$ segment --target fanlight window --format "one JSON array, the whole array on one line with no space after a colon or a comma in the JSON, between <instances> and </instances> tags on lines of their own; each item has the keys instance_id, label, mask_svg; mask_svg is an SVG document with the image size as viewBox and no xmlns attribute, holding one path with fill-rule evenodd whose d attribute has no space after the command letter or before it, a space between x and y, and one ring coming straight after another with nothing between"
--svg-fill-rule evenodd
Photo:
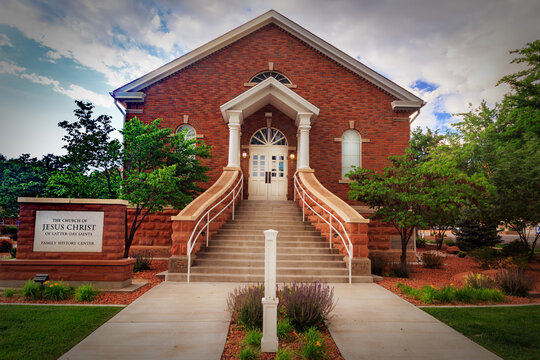
<instances>
[{"instance_id":1,"label":"fanlight window","mask_svg":"<svg viewBox=\"0 0 540 360\"><path fill-rule=\"evenodd\" d=\"M176 134L177 133L181 133L182 131L186 131L185 135L185 139L191 139L196 138L196 132L193 126L192 126L188 124L184 124L177 128Z\"/></svg>"},{"instance_id":2,"label":"fanlight window","mask_svg":"<svg viewBox=\"0 0 540 360\"><path fill-rule=\"evenodd\" d=\"M282 132L274 128L262 128L257 131L252 137L250 141L250 145L288 145L286 138Z\"/></svg>"},{"instance_id":3,"label":"fanlight window","mask_svg":"<svg viewBox=\"0 0 540 360\"><path fill-rule=\"evenodd\" d=\"M259 83L270 77L274 77L277 80L283 84L291 84L291 81L281 73L274 71L263 71L254 76L250 81L252 83Z\"/></svg>"}]
</instances>

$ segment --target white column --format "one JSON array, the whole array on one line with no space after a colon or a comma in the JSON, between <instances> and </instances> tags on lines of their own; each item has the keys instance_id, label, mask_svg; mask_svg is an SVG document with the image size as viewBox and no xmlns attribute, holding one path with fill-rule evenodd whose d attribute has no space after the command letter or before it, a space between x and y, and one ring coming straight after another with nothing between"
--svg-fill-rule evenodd
<instances>
[{"instance_id":1,"label":"white column","mask_svg":"<svg viewBox=\"0 0 540 360\"><path fill-rule=\"evenodd\" d=\"M311 126L311 120L312 113L298 113L297 117L298 135L298 156L297 169L310 169L309 162L309 134Z\"/></svg>"},{"instance_id":2,"label":"white column","mask_svg":"<svg viewBox=\"0 0 540 360\"><path fill-rule=\"evenodd\" d=\"M242 115L242 111L238 110L228 110L227 113L229 120L228 124L229 128L229 150L228 163L227 167L240 167L240 130L242 123L243 118Z\"/></svg>"},{"instance_id":3,"label":"white column","mask_svg":"<svg viewBox=\"0 0 540 360\"><path fill-rule=\"evenodd\" d=\"M276 352L278 348L277 327L277 306L279 302L279 298L276 298L276 253L277 245L276 243L278 231L274 230L264 230L265 238L265 292L263 300L262 298L263 310L263 336L261 342L261 352Z\"/></svg>"}]
</instances>

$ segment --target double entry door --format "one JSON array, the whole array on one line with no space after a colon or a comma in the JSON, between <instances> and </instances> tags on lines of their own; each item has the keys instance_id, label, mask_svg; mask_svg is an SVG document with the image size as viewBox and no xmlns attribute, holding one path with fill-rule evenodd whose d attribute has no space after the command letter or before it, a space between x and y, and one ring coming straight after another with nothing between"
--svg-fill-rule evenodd
<instances>
[{"instance_id":1,"label":"double entry door","mask_svg":"<svg viewBox=\"0 0 540 360\"><path fill-rule=\"evenodd\" d=\"M287 146L250 146L249 200L287 200Z\"/></svg>"}]
</instances>

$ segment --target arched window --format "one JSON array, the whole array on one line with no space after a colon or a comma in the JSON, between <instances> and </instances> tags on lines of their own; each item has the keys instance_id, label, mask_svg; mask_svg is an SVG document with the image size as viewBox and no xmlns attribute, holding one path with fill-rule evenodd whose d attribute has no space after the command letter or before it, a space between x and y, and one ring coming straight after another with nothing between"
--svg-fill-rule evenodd
<instances>
[{"instance_id":1,"label":"arched window","mask_svg":"<svg viewBox=\"0 0 540 360\"><path fill-rule=\"evenodd\" d=\"M350 130L344 131L342 138L342 178L345 178L345 175L355 167L361 167L361 137L359 133L355 130Z\"/></svg>"},{"instance_id":2,"label":"arched window","mask_svg":"<svg viewBox=\"0 0 540 360\"><path fill-rule=\"evenodd\" d=\"M273 128L262 128L255 132L250 141L250 145L288 145L287 141L284 135L280 130Z\"/></svg>"},{"instance_id":3,"label":"arched window","mask_svg":"<svg viewBox=\"0 0 540 360\"><path fill-rule=\"evenodd\" d=\"M185 131L185 139L191 139L196 138L196 132L193 126L192 126L188 124L184 124L177 128L176 132L177 134L182 132Z\"/></svg>"},{"instance_id":4,"label":"arched window","mask_svg":"<svg viewBox=\"0 0 540 360\"><path fill-rule=\"evenodd\" d=\"M254 76L250 81L250 83L259 83L270 77L273 77L281 83L286 85L291 84L291 81L284 75L276 71L263 71Z\"/></svg>"}]
</instances>

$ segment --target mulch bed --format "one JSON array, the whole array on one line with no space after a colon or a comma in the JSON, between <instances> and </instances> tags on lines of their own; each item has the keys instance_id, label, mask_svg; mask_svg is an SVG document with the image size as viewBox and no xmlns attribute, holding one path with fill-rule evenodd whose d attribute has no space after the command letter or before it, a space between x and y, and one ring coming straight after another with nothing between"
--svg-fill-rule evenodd
<instances>
[{"instance_id":1,"label":"mulch bed","mask_svg":"<svg viewBox=\"0 0 540 360\"><path fill-rule=\"evenodd\" d=\"M242 348L243 342L245 338L245 332L241 330L241 327L233 322L230 323L228 335L225 346L221 359L222 360L238 359L238 356ZM324 339L326 337L325 344L327 359L332 360L344 360L338 348L327 329L326 329L320 333ZM291 335L290 340L286 341L279 340L280 348L287 348L295 353L299 353L302 345L302 342L295 335ZM258 360L268 360L275 359L276 353L260 353ZM301 355L296 357L292 359L301 359Z\"/></svg>"},{"instance_id":2,"label":"mulch bed","mask_svg":"<svg viewBox=\"0 0 540 360\"><path fill-rule=\"evenodd\" d=\"M163 281L163 279L156 278L156 274L167 270L168 262L167 260L153 260L151 264L151 270L135 273L134 274L134 279L140 279L148 281L148 284L131 293L117 292L101 292L95 300L91 302L78 302L73 299L59 301L45 300L29 300L17 295L9 298L4 297L0 291L0 303L18 303L41 304L105 304L128 305L149 290ZM59 279L51 279L54 280L61 280Z\"/></svg>"},{"instance_id":3,"label":"mulch bed","mask_svg":"<svg viewBox=\"0 0 540 360\"><path fill-rule=\"evenodd\" d=\"M460 258L456 255L452 255L448 254L444 260L444 265L438 269L432 269L426 268L421 265L413 265L413 272L408 279L403 278L385 277L378 284L402 297L413 304L425 306L427 305L402 293L396 286L398 282L416 288L420 288L426 285L432 285L437 288L452 284L455 286L461 286L467 274L472 273L485 273L492 276L493 270L483 270L471 257ZM540 291L540 263L538 260L530 264L527 274L531 276L536 282L535 292ZM525 298L510 296L506 296L506 300L503 304L523 304L540 303L540 298L533 298L529 297ZM426 250L418 249L419 255ZM479 303L476 305L487 305L487 303ZM457 305L471 305L469 304L454 304Z\"/></svg>"}]
</instances>

